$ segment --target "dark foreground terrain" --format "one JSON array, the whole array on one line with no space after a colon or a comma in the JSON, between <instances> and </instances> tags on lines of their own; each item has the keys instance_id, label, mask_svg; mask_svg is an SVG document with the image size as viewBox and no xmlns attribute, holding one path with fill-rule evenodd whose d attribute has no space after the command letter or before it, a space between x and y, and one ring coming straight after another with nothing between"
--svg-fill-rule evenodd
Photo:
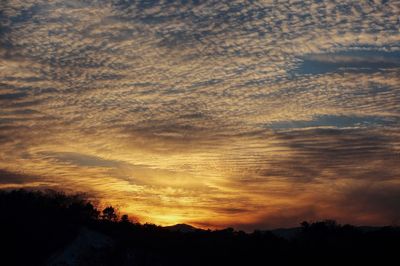
<instances>
[{"instance_id":1,"label":"dark foreground terrain","mask_svg":"<svg viewBox=\"0 0 400 266\"><path fill-rule=\"evenodd\" d=\"M400 231L398 227L366 228L338 224L333 221L326 221L310 223L303 222L299 228L285 231L256 231L251 234L231 229L213 231L197 230L187 225L165 228L153 225L133 223L124 214L120 217L111 206L100 211L81 195L66 195L59 192L50 191L44 192L19 190L17 191L0 191L0 220L1 252L0 265L133 265L137 266L154 265L274 265L397 265L400 245Z\"/></svg>"}]
</instances>

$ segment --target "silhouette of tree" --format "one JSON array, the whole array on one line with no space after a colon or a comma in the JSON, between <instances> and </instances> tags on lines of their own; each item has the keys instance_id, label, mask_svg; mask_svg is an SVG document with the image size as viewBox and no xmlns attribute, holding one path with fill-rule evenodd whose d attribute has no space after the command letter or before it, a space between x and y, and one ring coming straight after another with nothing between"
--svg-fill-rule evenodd
<instances>
[{"instance_id":1,"label":"silhouette of tree","mask_svg":"<svg viewBox=\"0 0 400 266\"><path fill-rule=\"evenodd\" d=\"M100 214L100 210L99 212L89 201L85 206L85 208L84 206L85 211L90 218L94 219L98 219Z\"/></svg>"},{"instance_id":2,"label":"silhouette of tree","mask_svg":"<svg viewBox=\"0 0 400 266\"><path fill-rule=\"evenodd\" d=\"M291 236L271 231L256 230L251 234L228 228L221 230L197 230L188 232L174 231L152 224L130 223L128 215L122 215L120 219L116 209L110 205L100 212L82 195L67 195L61 192L51 191L0 191L0 227L1 265L42 265L70 243L72 243L87 230L92 231L88 244L98 243L97 238L101 239L105 238L111 245L100 247L94 246L78 255L78 265L136 265L140 266L157 265L171 266L236 265L293 265L298 264L335 266L340 265L388 265L397 259L400 242L400 228L392 227L357 227L349 225L342 225L330 220L301 223L301 229L297 228L287 229L295 233Z\"/></svg>"},{"instance_id":3,"label":"silhouette of tree","mask_svg":"<svg viewBox=\"0 0 400 266\"><path fill-rule=\"evenodd\" d=\"M129 218L127 214L126 214L122 215L122 216L120 221L124 223L129 223L129 221L130 223Z\"/></svg>"},{"instance_id":4,"label":"silhouette of tree","mask_svg":"<svg viewBox=\"0 0 400 266\"><path fill-rule=\"evenodd\" d=\"M308 229L310 225L307 221L303 221L300 225L301 225L303 230L307 230Z\"/></svg>"},{"instance_id":5,"label":"silhouette of tree","mask_svg":"<svg viewBox=\"0 0 400 266\"><path fill-rule=\"evenodd\" d=\"M109 206L104 209L103 208L102 214L102 218L105 220L112 221L116 221L118 217L117 216L115 209L111 206Z\"/></svg>"}]
</instances>

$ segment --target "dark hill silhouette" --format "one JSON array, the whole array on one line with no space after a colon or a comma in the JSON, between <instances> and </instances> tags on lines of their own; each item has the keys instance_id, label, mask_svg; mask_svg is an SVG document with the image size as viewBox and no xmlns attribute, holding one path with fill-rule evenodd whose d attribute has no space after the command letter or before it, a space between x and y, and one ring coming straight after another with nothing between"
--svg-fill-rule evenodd
<instances>
[{"instance_id":1,"label":"dark hill silhouette","mask_svg":"<svg viewBox=\"0 0 400 266\"><path fill-rule=\"evenodd\" d=\"M150 224L132 223L126 215L119 217L116 210L111 206L107 206L104 210L100 211L82 195L66 195L60 192L50 191L19 191L0 191L0 237L1 249L0 265L110 265L160 266L201 265L354 265L388 265L392 261L397 261L398 248L400 244L400 231L398 227L383 227L367 230L349 225L342 225L330 220L309 223L304 221L299 228L270 231L257 231L247 233L229 228L222 230L199 230L187 225L178 225L165 228Z\"/></svg>"},{"instance_id":2,"label":"dark hill silhouette","mask_svg":"<svg viewBox=\"0 0 400 266\"><path fill-rule=\"evenodd\" d=\"M197 228L187 224L177 224L175 225L169 226L165 226L164 228L170 231L175 232L183 232L185 233L190 232L194 232L198 230L203 230L198 228Z\"/></svg>"}]
</instances>

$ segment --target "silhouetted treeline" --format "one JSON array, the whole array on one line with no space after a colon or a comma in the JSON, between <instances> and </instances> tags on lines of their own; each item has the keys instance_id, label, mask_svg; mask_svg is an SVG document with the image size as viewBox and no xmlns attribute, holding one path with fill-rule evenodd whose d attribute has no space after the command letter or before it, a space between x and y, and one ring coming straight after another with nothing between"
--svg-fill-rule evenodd
<instances>
[{"instance_id":1,"label":"silhouetted treeline","mask_svg":"<svg viewBox=\"0 0 400 266\"><path fill-rule=\"evenodd\" d=\"M0 214L1 252L0 265L70 265L72 260L77 265L135 265L140 266L171 265L310 265L387 265L391 261L398 261L398 252L400 245L400 231L398 227L371 228L367 230L349 225L341 225L329 220L311 223L303 222L295 235L289 239L280 237L269 231L257 231L247 233L230 228L215 231L205 230L196 230L184 233L168 230L156 225L132 223L126 215L119 216L113 207L109 206L100 211L82 195L67 195L63 193L51 191L46 192L20 190L16 191L0 191ZM91 239L94 244L93 248L83 250L83 242ZM78 258L69 260L68 256L73 256L78 249ZM106 239L107 244L97 244Z\"/></svg>"}]
</instances>

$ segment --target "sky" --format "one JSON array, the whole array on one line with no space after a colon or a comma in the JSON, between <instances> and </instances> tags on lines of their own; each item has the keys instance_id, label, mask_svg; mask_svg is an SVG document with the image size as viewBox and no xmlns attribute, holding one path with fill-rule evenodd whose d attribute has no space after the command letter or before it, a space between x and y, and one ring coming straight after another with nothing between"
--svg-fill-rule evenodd
<instances>
[{"instance_id":1,"label":"sky","mask_svg":"<svg viewBox=\"0 0 400 266\"><path fill-rule=\"evenodd\" d=\"M304 220L335 219L342 223L370 225L400 224L400 0L345 1L341 0L296 1L292 0L191 0L138 0L1 0L0 5L0 188L60 189L70 192L85 192L98 200L99 204L112 204L140 221L164 225L187 223L204 228L220 228L228 226L246 230L295 226Z\"/></svg>"}]
</instances>

